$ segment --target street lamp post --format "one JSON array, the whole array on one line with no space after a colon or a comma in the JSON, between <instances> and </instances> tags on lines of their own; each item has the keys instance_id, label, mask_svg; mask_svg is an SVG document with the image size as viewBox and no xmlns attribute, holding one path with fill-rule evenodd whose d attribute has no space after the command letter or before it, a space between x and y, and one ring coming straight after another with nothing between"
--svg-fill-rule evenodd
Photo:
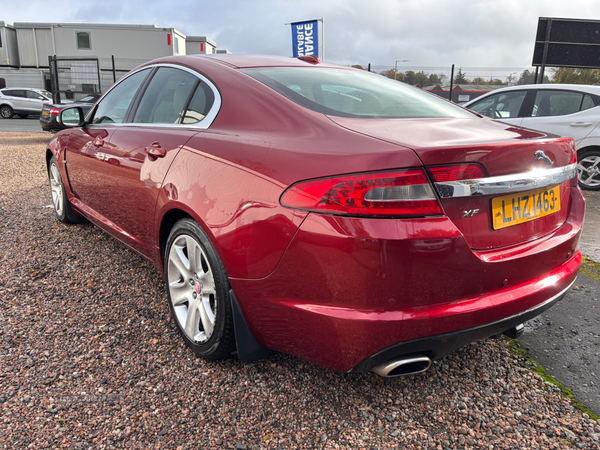
<instances>
[{"instance_id":1,"label":"street lamp post","mask_svg":"<svg viewBox=\"0 0 600 450\"><path fill-rule=\"evenodd\" d=\"M397 69L397 63L400 62L407 62L410 60L406 60L407 59L403 60L396 60L395 63L395 68L394 79L396 79L396 76L398 72Z\"/></svg>"}]
</instances>

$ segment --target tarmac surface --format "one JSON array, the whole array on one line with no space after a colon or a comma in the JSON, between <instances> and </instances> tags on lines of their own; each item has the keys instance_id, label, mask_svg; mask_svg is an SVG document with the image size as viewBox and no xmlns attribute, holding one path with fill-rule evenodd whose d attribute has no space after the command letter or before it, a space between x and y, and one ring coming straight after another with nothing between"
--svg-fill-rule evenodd
<instances>
[{"instance_id":1,"label":"tarmac surface","mask_svg":"<svg viewBox=\"0 0 600 450\"><path fill-rule=\"evenodd\" d=\"M572 391L575 397L591 409L596 415L600 414L600 283L580 272L575 285L563 300L541 315L525 324L525 330L519 341L540 364L553 376ZM600 192L592 191L583 191L586 198L586 216L580 244L583 255L600 263Z\"/></svg>"},{"instance_id":2,"label":"tarmac surface","mask_svg":"<svg viewBox=\"0 0 600 450\"><path fill-rule=\"evenodd\" d=\"M0 119L0 132L34 132L47 133L49 141L52 135L52 134L48 132L43 131L40 124L39 120L39 116L30 116L26 119L22 119L15 115L13 119Z\"/></svg>"}]
</instances>

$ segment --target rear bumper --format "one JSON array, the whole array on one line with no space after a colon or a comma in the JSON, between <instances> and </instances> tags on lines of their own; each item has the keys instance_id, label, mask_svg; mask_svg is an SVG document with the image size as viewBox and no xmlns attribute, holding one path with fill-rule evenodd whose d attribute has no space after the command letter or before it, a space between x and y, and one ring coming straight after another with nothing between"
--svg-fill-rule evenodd
<instances>
[{"instance_id":1,"label":"rear bumper","mask_svg":"<svg viewBox=\"0 0 600 450\"><path fill-rule=\"evenodd\" d=\"M574 282L581 259L578 242L585 211L585 201L578 188L573 187L566 221L550 234L534 241L494 251L474 252L448 218L393 220L348 218L310 214L303 223L273 273L260 280L230 279L248 326L259 344L267 348L291 354L334 370L360 372L393 357L418 351L434 359L440 358L464 344L503 331L540 313L564 296L569 286Z\"/></svg>"},{"instance_id":2,"label":"rear bumper","mask_svg":"<svg viewBox=\"0 0 600 450\"><path fill-rule=\"evenodd\" d=\"M538 305L526 311L495 322L459 331L437 335L393 345L372 355L355 366L348 372L355 373L369 372L375 366L400 356L416 353L423 354L433 360L439 359L467 344L487 337L496 335L525 322L539 315L564 298L568 291L573 286L574 280L569 286L559 293Z\"/></svg>"}]
</instances>

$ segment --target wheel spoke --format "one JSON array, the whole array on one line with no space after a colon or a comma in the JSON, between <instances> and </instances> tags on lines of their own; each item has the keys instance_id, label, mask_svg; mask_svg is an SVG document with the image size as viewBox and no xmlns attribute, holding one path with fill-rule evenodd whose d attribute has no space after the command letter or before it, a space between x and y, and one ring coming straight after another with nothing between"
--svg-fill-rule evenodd
<instances>
[{"instance_id":1,"label":"wheel spoke","mask_svg":"<svg viewBox=\"0 0 600 450\"><path fill-rule=\"evenodd\" d=\"M215 320L215 316L210 305L210 299L208 295L203 295L201 302L199 302L200 318L202 322L203 327L207 340L212 335L214 328Z\"/></svg>"},{"instance_id":2,"label":"wheel spoke","mask_svg":"<svg viewBox=\"0 0 600 450\"><path fill-rule=\"evenodd\" d=\"M184 281L182 282L178 281L170 284L170 288L171 300L174 306L179 306L191 300L191 292L188 285Z\"/></svg>"},{"instance_id":3,"label":"wheel spoke","mask_svg":"<svg viewBox=\"0 0 600 450\"><path fill-rule=\"evenodd\" d=\"M197 273L201 268L201 258L202 252L197 243L190 237L186 237L186 245L189 264L189 269L191 273Z\"/></svg>"},{"instance_id":4,"label":"wheel spoke","mask_svg":"<svg viewBox=\"0 0 600 450\"><path fill-rule=\"evenodd\" d=\"M185 320L184 331L188 337L195 340L196 336L198 333L199 329L198 327L200 318L199 303L197 300L192 300L189 304L187 311L187 315Z\"/></svg>"},{"instance_id":5,"label":"wheel spoke","mask_svg":"<svg viewBox=\"0 0 600 450\"><path fill-rule=\"evenodd\" d=\"M185 255L183 246L175 245L174 248L175 252L171 252L170 258L170 262L176 267L183 279L189 278L190 272L189 261Z\"/></svg>"}]
</instances>

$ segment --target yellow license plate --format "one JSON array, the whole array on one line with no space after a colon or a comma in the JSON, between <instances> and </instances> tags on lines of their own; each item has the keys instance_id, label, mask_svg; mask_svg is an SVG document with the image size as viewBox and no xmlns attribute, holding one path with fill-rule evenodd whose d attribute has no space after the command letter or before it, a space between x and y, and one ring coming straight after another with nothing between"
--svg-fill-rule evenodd
<instances>
[{"instance_id":1,"label":"yellow license plate","mask_svg":"<svg viewBox=\"0 0 600 450\"><path fill-rule=\"evenodd\" d=\"M549 188L545 188L532 191L509 195L492 199L493 228L496 230L524 223L560 211L560 186L556 186Z\"/></svg>"},{"instance_id":2,"label":"yellow license plate","mask_svg":"<svg viewBox=\"0 0 600 450\"><path fill-rule=\"evenodd\" d=\"M49 115L49 111L47 110L43 110L42 112L42 116L47 116Z\"/></svg>"}]
</instances>

